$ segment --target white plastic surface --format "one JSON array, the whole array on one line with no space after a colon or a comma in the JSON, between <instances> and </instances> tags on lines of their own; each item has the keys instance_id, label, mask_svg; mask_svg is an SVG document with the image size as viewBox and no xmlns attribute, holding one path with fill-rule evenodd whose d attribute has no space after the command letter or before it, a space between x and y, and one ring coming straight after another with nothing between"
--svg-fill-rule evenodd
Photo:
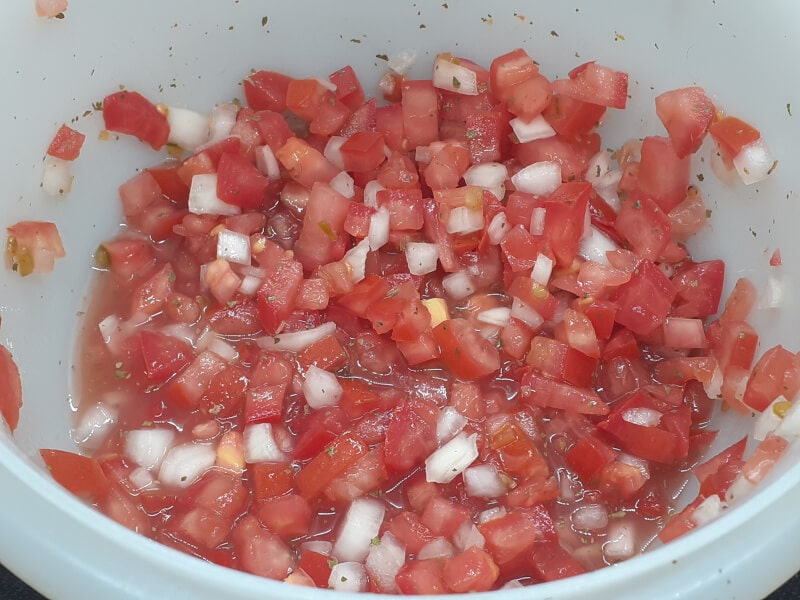
<instances>
[{"instance_id":1,"label":"white plastic surface","mask_svg":"<svg viewBox=\"0 0 800 600\"><path fill-rule=\"evenodd\" d=\"M630 108L624 113L610 111L604 127L607 143L662 130L651 101L661 91L694 84L703 85L728 111L758 125L780 165L768 180L752 187L727 188L711 173L708 144L692 168L713 212L712 229L695 248L697 257L725 256L729 263L727 290L739 275L748 275L760 287L767 281L769 256L779 246L783 255L786 307L760 313L754 323L764 333L762 349L779 342L798 349L800 322L797 318L800 239L795 230L800 219L800 138L795 120L800 118L800 81L784 65L800 54L800 6L791 0L764 3L703 0L648 3L635 0L612 2L426 2L324 1L260 2L241 0L112 2L73 0L64 20L40 21L34 15L33 0L15 0L0 4L0 112L3 124L0 163L4 226L22 219L54 220L60 227L68 255L50 276L21 278L0 270L0 341L12 350L22 370L25 406L15 439L0 431L0 561L53 600L162 598L187 599L320 598L330 593L266 581L203 563L128 532L72 498L48 477L35 458L38 447L69 448L71 355L96 244L111 234L120 217L116 188L139 168L159 159L132 139L97 141L102 122L91 106L123 84L163 103L208 113L215 103L243 96L238 82L253 68L268 68L299 76L324 75L352 63L370 91L387 64L375 56L417 51L412 76L427 77L436 51L449 51L483 61L521 45L540 61L547 76L562 76L578 62L593 59L630 72ZM604 598L759 599L800 568L797 540L800 535L800 452L797 445L751 498L698 532L621 565L563 582L484 595L497 600ZM73 168L74 186L67 198L46 198L39 188L43 152L60 122L73 123L88 135L83 154ZM711 452L733 442L750 424L728 414L716 423L724 429Z\"/></svg>"}]
</instances>

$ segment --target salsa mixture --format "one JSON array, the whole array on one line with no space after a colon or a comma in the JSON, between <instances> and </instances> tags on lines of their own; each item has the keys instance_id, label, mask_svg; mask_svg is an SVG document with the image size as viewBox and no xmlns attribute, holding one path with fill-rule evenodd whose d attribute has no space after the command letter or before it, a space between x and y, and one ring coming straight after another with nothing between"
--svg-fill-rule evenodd
<instances>
[{"instance_id":1,"label":"salsa mixture","mask_svg":"<svg viewBox=\"0 0 800 600\"><path fill-rule=\"evenodd\" d=\"M430 80L408 79L401 65L380 79L379 99L367 99L354 70L347 66L323 79L256 70L242 82L246 102L219 103L209 115L157 104L127 89L108 95L102 105L106 131L134 136L172 158L139 172L119 188L125 227L96 250L98 273L79 350L80 399L75 436L86 455L44 449L41 454L57 480L124 526L194 556L269 578L339 590L418 594L482 591L560 579L613 564L714 519L762 479L800 429L793 399L800 387L800 358L779 345L757 358L758 335L746 320L758 294L743 278L722 304L725 263L691 257L685 244L711 217L698 190L690 184L690 159L710 132L721 164L753 184L776 167L757 129L721 111L698 86L658 95L655 109L666 130L606 151L598 131L607 111L626 108L628 75L590 61L550 81L526 52L518 48L484 66L446 53L436 56ZM23 223L10 229L9 256L21 273L48 269L63 250L40 224ZM745 453L746 439L701 463L717 432L707 426L715 410L758 413L755 450ZM63 183L84 139L67 126L50 146L48 163ZM676 514L675 499L692 476L701 483L696 499ZM2 412L10 424L20 407L5 405Z\"/></svg>"}]
</instances>

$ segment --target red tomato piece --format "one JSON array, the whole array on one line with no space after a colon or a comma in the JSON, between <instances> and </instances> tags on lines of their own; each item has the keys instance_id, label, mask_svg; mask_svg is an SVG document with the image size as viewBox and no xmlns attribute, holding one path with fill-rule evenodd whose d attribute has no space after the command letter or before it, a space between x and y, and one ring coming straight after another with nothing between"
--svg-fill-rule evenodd
<instances>
[{"instance_id":1,"label":"red tomato piece","mask_svg":"<svg viewBox=\"0 0 800 600\"><path fill-rule=\"evenodd\" d=\"M463 552L446 560L443 567L442 576L444 583L451 592L458 593L489 591L497 580L500 574L500 570L488 552L476 546L472 546Z\"/></svg>"},{"instance_id":2,"label":"red tomato piece","mask_svg":"<svg viewBox=\"0 0 800 600\"><path fill-rule=\"evenodd\" d=\"M384 151L384 134L374 131L365 131L352 134L340 148L343 163L346 171L370 171L378 168L386 158Z\"/></svg>"},{"instance_id":3,"label":"red tomato piece","mask_svg":"<svg viewBox=\"0 0 800 600\"><path fill-rule=\"evenodd\" d=\"M556 541L539 542L534 546L532 558L534 571L540 580L547 581L552 581L582 574L586 572L582 565Z\"/></svg>"},{"instance_id":4,"label":"red tomato piece","mask_svg":"<svg viewBox=\"0 0 800 600\"><path fill-rule=\"evenodd\" d=\"M344 365L348 361L348 356L345 350L339 342L336 336L331 334L309 345L302 351L297 354L296 359L298 364L301 369L307 369L312 365L322 369L333 371Z\"/></svg>"},{"instance_id":5,"label":"red tomato piece","mask_svg":"<svg viewBox=\"0 0 800 600\"><path fill-rule=\"evenodd\" d=\"M599 473L616 459L617 453L612 447L595 435L588 435L579 439L568 451L566 455L567 464L581 479L585 484L592 484Z\"/></svg>"},{"instance_id":6,"label":"red tomato piece","mask_svg":"<svg viewBox=\"0 0 800 600\"><path fill-rule=\"evenodd\" d=\"M671 239L671 225L668 217L655 201L643 196L628 198L622 202L615 224L616 231L628 241L633 252L640 258L655 261L661 257Z\"/></svg>"},{"instance_id":7,"label":"red tomato piece","mask_svg":"<svg viewBox=\"0 0 800 600\"><path fill-rule=\"evenodd\" d=\"M280 113L286 109L286 95L291 78L280 73L262 70L253 73L243 81L243 87L248 106L255 110L268 110Z\"/></svg>"},{"instance_id":8,"label":"red tomato piece","mask_svg":"<svg viewBox=\"0 0 800 600\"><path fill-rule=\"evenodd\" d=\"M7 256L11 264L11 269L24 277L32 273L44 273L53 272L55 259L64 257L66 255L61 238L56 225L52 222L32 221L21 221L6 228L8 235L8 241L6 247Z\"/></svg>"},{"instance_id":9,"label":"red tomato piece","mask_svg":"<svg viewBox=\"0 0 800 600\"><path fill-rule=\"evenodd\" d=\"M575 136L587 134L596 127L606 112L606 107L601 105L583 101L567 96L555 94L543 112L544 117L557 134L564 136Z\"/></svg>"},{"instance_id":10,"label":"red tomato piece","mask_svg":"<svg viewBox=\"0 0 800 600\"><path fill-rule=\"evenodd\" d=\"M318 182L327 183L340 172L319 150L310 145L306 141L293 137L288 139L282 147L275 151L275 156L287 171L290 177L305 187L311 189L314 183Z\"/></svg>"},{"instance_id":11,"label":"red tomato piece","mask_svg":"<svg viewBox=\"0 0 800 600\"><path fill-rule=\"evenodd\" d=\"M709 128L709 132L716 143L719 150L723 157L729 161L731 161L738 155L742 148L760 139L761 135L759 131L747 123L736 117L730 116L725 116L715 121Z\"/></svg>"},{"instance_id":12,"label":"red tomato piece","mask_svg":"<svg viewBox=\"0 0 800 600\"><path fill-rule=\"evenodd\" d=\"M5 346L0 345L0 413L6 422L11 432L14 432L18 424L20 411L22 404L22 389L21 380L18 368L11 354Z\"/></svg>"},{"instance_id":13,"label":"red tomato piece","mask_svg":"<svg viewBox=\"0 0 800 600\"><path fill-rule=\"evenodd\" d=\"M288 494L260 502L255 509L255 514L259 519L270 531L279 535L282 539L287 540L308 534L312 515L312 511L308 502L304 497L297 494Z\"/></svg>"},{"instance_id":14,"label":"red tomato piece","mask_svg":"<svg viewBox=\"0 0 800 600\"><path fill-rule=\"evenodd\" d=\"M441 323L433 329L433 337L441 348L442 358L453 374L464 380L473 380L492 374L500 368L500 359L499 354L493 345L476 331L469 322L463 319L451 319Z\"/></svg>"},{"instance_id":15,"label":"red tomato piece","mask_svg":"<svg viewBox=\"0 0 800 600\"><path fill-rule=\"evenodd\" d=\"M386 466L390 469L402 473L408 472L436 449L436 426L438 411L435 405L428 401L418 400L410 400L401 404L394 409L386 431L384 450L384 458Z\"/></svg>"},{"instance_id":16,"label":"red tomato piece","mask_svg":"<svg viewBox=\"0 0 800 600\"><path fill-rule=\"evenodd\" d=\"M637 190L644 196L651 198L665 213L669 213L687 197L689 178L690 163L688 157L680 158L676 153L669 138L654 136L648 136L643 140L641 150L641 160L638 167Z\"/></svg>"},{"instance_id":17,"label":"red tomato piece","mask_svg":"<svg viewBox=\"0 0 800 600\"><path fill-rule=\"evenodd\" d=\"M88 457L65 451L50 449L41 449L40 454L51 475L58 483L83 500L90 502L99 502L105 499L110 489L110 484L99 463L94 458Z\"/></svg>"},{"instance_id":18,"label":"red tomato piece","mask_svg":"<svg viewBox=\"0 0 800 600\"><path fill-rule=\"evenodd\" d=\"M353 433L347 432L334 440L332 444L326 448L301 469L294 477L294 486L304 498L310 501L316 498L335 477L343 472L359 458L368 452L368 446Z\"/></svg>"},{"instance_id":19,"label":"red tomato piece","mask_svg":"<svg viewBox=\"0 0 800 600\"><path fill-rule=\"evenodd\" d=\"M223 202L244 208L259 208L264 200L264 194L267 188L269 181L252 163L239 154L224 153L220 158L217 170L217 195Z\"/></svg>"},{"instance_id":20,"label":"red tomato piece","mask_svg":"<svg viewBox=\"0 0 800 600\"><path fill-rule=\"evenodd\" d=\"M103 101L103 116L105 128L110 131L134 136L143 142L149 145L155 150L160 150L168 141L170 130L166 116L152 103L143 96L137 92L123 90L107 96Z\"/></svg>"},{"instance_id":21,"label":"red tomato piece","mask_svg":"<svg viewBox=\"0 0 800 600\"><path fill-rule=\"evenodd\" d=\"M197 407L213 376L224 368L226 364L222 358L212 352L204 351L197 355L189 366L184 369L177 377L170 382L166 389L171 400L180 406L193 409Z\"/></svg>"},{"instance_id":22,"label":"red tomato piece","mask_svg":"<svg viewBox=\"0 0 800 600\"><path fill-rule=\"evenodd\" d=\"M609 407L594 391L588 388L581 388L549 379L540 375L533 369L528 369L522 377L520 390L521 394L521 400L533 406L537 406L570 410L585 414L605 415L609 413Z\"/></svg>"},{"instance_id":23,"label":"red tomato piece","mask_svg":"<svg viewBox=\"0 0 800 600\"><path fill-rule=\"evenodd\" d=\"M654 263L648 260L642 260L635 269L629 282L620 287L612 299L616 302L618 309L616 316L616 321L628 328L636 335L647 335L663 324L669 312L675 293L674 289L670 281Z\"/></svg>"},{"instance_id":24,"label":"red tomato piece","mask_svg":"<svg viewBox=\"0 0 800 600\"><path fill-rule=\"evenodd\" d=\"M311 270L324 264L340 260L344 255L349 238L343 227L349 210L350 201L326 184L316 183L312 188L310 198L304 214L302 230L294 248L295 256L305 269Z\"/></svg>"},{"instance_id":25,"label":"red tomato piece","mask_svg":"<svg viewBox=\"0 0 800 600\"><path fill-rule=\"evenodd\" d=\"M403 147L407 149L413 149L420 146L425 146L438 139L438 100L436 92L431 81L421 80L406 80L401 83L402 93L402 119L404 136Z\"/></svg>"},{"instance_id":26,"label":"red tomato piece","mask_svg":"<svg viewBox=\"0 0 800 600\"><path fill-rule=\"evenodd\" d=\"M563 80L555 80L552 85L555 92L562 95L586 102L614 108L624 109L627 103L628 91L628 77L627 73L611 69L600 65L595 62L589 62L573 69L569 74L569 79Z\"/></svg>"},{"instance_id":27,"label":"red tomato piece","mask_svg":"<svg viewBox=\"0 0 800 600\"><path fill-rule=\"evenodd\" d=\"M742 399L744 404L757 411L762 412L774 400L781 395L787 398L794 398L800 389L800 358L779 345L766 351L754 367Z\"/></svg>"},{"instance_id":28,"label":"red tomato piece","mask_svg":"<svg viewBox=\"0 0 800 600\"><path fill-rule=\"evenodd\" d=\"M310 550L304 549L300 557L298 567L311 577L315 585L320 588L327 589L330 575L332 569L331 564L332 560L329 556Z\"/></svg>"},{"instance_id":29,"label":"red tomato piece","mask_svg":"<svg viewBox=\"0 0 800 600\"><path fill-rule=\"evenodd\" d=\"M281 326L289 317L295 309L295 302L298 290L303 277L302 265L298 261L285 257L281 257L273 263L265 266L267 272L257 293L258 312L261 325L268 334L274 334L280 330Z\"/></svg>"},{"instance_id":30,"label":"red tomato piece","mask_svg":"<svg viewBox=\"0 0 800 600\"><path fill-rule=\"evenodd\" d=\"M85 140L85 135L73 129L65 124L62 124L47 149L46 154L67 161L73 161L78 158L83 144Z\"/></svg>"},{"instance_id":31,"label":"red tomato piece","mask_svg":"<svg viewBox=\"0 0 800 600\"><path fill-rule=\"evenodd\" d=\"M443 577L444 559L429 559L425 560L413 559L406 562L401 568L395 578L399 591L403 594L423 595L428 594L446 594L448 590Z\"/></svg>"},{"instance_id":32,"label":"red tomato piece","mask_svg":"<svg viewBox=\"0 0 800 600\"><path fill-rule=\"evenodd\" d=\"M701 87L689 87L665 92L656 97L655 102L657 115L666 128L673 147L678 157L682 158L698 150L715 116L715 106Z\"/></svg>"}]
</instances>

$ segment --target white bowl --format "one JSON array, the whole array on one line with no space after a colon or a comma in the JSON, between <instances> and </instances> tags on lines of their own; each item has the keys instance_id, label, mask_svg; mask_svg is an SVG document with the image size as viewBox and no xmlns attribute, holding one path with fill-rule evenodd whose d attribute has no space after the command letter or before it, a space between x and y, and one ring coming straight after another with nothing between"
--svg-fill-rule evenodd
<instances>
[{"instance_id":1,"label":"white bowl","mask_svg":"<svg viewBox=\"0 0 800 600\"><path fill-rule=\"evenodd\" d=\"M759 313L754 319L765 349L779 341L796 350L800 323L792 311L799 309L800 238L797 234L800 140L794 120L800 118L800 82L784 65L800 55L800 9L795 2L547 2L334 2L302 0L283 3L187 0L126 2L73 1L64 20L38 20L31 0L17 0L0 6L3 137L0 172L3 188L3 227L25 218L56 221L69 252L51 275L24 278L0 270L0 341L12 350L23 374L24 402L20 426L13 438L0 426L0 561L53 600L160 598L186 599L311 598L325 592L281 584L206 564L129 532L70 496L50 479L35 457L40 447L75 449L69 435L73 347L96 244L111 234L120 218L116 189L136 168L153 163L153 155L131 139L97 144L101 118L82 114L121 84L165 103L206 110L216 101L242 95L238 84L251 67L276 69L300 76L323 75L351 63L370 89L386 65L374 56L415 49L419 56L416 74L424 78L437 51L451 51L487 63L493 57L521 45L542 62L546 75L562 75L578 61L594 59L631 73L629 110L611 114L604 128L609 142L661 130L652 102L659 92L692 84L703 85L727 110L757 125L781 163L773 177L752 187L727 188L712 175L706 146L692 171L705 175L701 187L713 212L713 226L694 247L698 257L724 256L728 262L727 291L739 275L750 276L759 287L766 282L769 254L779 246L785 259L787 308ZM487 599L580 598L761 598L800 568L797 540L800 535L800 453L796 444L752 497L715 522L668 545L620 565L566 581L486 594ZM57 126L74 118L89 139L74 170L73 192L65 199L45 198L39 188L42 154ZM716 423L724 429L712 451L731 443L751 424L725 414Z\"/></svg>"}]
</instances>

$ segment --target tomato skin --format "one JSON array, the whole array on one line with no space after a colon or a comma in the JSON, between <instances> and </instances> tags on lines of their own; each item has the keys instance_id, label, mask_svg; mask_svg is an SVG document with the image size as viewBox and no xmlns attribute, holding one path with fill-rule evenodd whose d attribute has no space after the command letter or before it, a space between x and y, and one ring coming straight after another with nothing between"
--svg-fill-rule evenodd
<instances>
[{"instance_id":1,"label":"tomato skin","mask_svg":"<svg viewBox=\"0 0 800 600\"><path fill-rule=\"evenodd\" d=\"M385 161L384 146L384 137L382 133L371 131L363 131L351 135L341 147L342 160L346 171L370 171L379 167Z\"/></svg>"},{"instance_id":2,"label":"tomato skin","mask_svg":"<svg viewBox=\"0 0 800 600\"><path fill-rule=\"evenodd\" d=\"M682 158L698 150L715 116L715 107L702 88L698 87L689 87L665 92L656 97L655 101L656 113L666 128L670 139L678 157Z\"/></svg>"},{"instance_id":3,"label":"tomato skin","mask_svg":"<svg viewBox=\"0 0 800 600\"><path fill-rule=\"evenodd\" d=\"M467 381L478 379L496 372L501 367L499 354L493 345L476 331L469 322L463 319L450 319L439 324L433 330L433 337L441 348L442 358L452 373L458 377Z\"/></svg>"},{"instance_id":4,"label":"tomato skin","mask_svg":"<svg viewBox=\"0 0 800 600\"><path fill-rule=\"evenodd\" d=\"M567 452L566 459L569 466L581 479L586 484L592 484L599 473L616 459L617 452L601 439L594 435L588 435L579 439Z\"/></svg>"},{"instance_id":5,"label":"tomato skin","mask_svg":"<svg viewBox=\"0 0 800 600\"><path fill-rule=\"evenodd\" d=\"M268 110L280 113L286 109L286 95L291 78L283 74L264 70L250 74L243 82L243 87L248 106L256 110Z\"/></svg>"},{"instance_id":6,"label":"tomato skin","mask_svg":"<svg viewBox=\"0 0 800 600\"><path fill-rule=\"evenodd\" d=\"M310 576L317 587L327 589L331 570L330 562L331 558L323 554L307 549L302 552L298 566L302 570Z\"/></svg>"},{"instance_id":7,"label":"tomato skin","mask_svg":"<svg viewBox=\"0 0 800 600\"><path fill-rule=\"evenodd\" d=\"M85 135L73 129L65 124L62 124L48 147L46 154L66 161L73 161L78 158L83 144L85 140Z\"/></svg>"},{"instance_id":8,"label":"tomato skin","mask_svg":"<svg viewBox=\"0 0 800 600\"><path fill-rule=\"evenodd\" d=\"M4 346L0 345L0 413L6 422L11 432L14 432L19 422L19 416L22 405L22 389L21 380L18 368L9 350Z\"/></svg>"},{"instance_id":9,"label":"tomato skin","mask_svg":"<svg viewBox=\"0 0 800 600\"><path fill-rule=\"evenodd\" d=\"M166 197L182 206L186 206L188 201L189 187L179 175L179 163L171 166L166 166L158 168L150 168L146 170L149 174L153 176L162 194Z\"/></svg>"},{"instance_id":10,"label":"tomato skin","mask_svg":"<svg viewBox=\"0 0 800 600\"><path fill-rule=\"evenodd\" d=\"M83 500L91 502L99 502L104 500L110 491L110 484L98 461L92 458L65 451L52 449L41 449L40 454L53 478L69 491Z\"/></svg>"},{"instance_id":11,"label":"tomato skin","mask_svg":"<svg viewBox=\"0 0 800 600\"><path fill-rule=\"evenodd\" d=\"M306 499L296 494L288 494L260 502L254 512L262 524L285 540L288 540L308 534L312 513L311 507Z\"/></svg>"},{"instance_id":12,"label":"tomato skin","mask_svg":"<svg viewBox=\"0 0 800 600\"><path fill-rule=\"evenodd\" d=\"M497 109L485 111L476 111L467 115L465 122L467 140L469 148L472 164L479 164L487 162L495 162L499 161L508 154L510 144L509 137L511 130L509 123L509 115Z\"/></svg>"},{"instance_id":13,"label":"tomato skin","mask_svg":"<svg viewBox=\"0 0 800 600\"><path fill-rule=\"evenodd\" d=\"M103 101L103 116L105 128L110 131L131 135L136 137L156 150L160 150L168 141L170 130L166 116L159 111L154 104L137 92L123 90L105 97Z\"/></svg>"}]
</instances>

